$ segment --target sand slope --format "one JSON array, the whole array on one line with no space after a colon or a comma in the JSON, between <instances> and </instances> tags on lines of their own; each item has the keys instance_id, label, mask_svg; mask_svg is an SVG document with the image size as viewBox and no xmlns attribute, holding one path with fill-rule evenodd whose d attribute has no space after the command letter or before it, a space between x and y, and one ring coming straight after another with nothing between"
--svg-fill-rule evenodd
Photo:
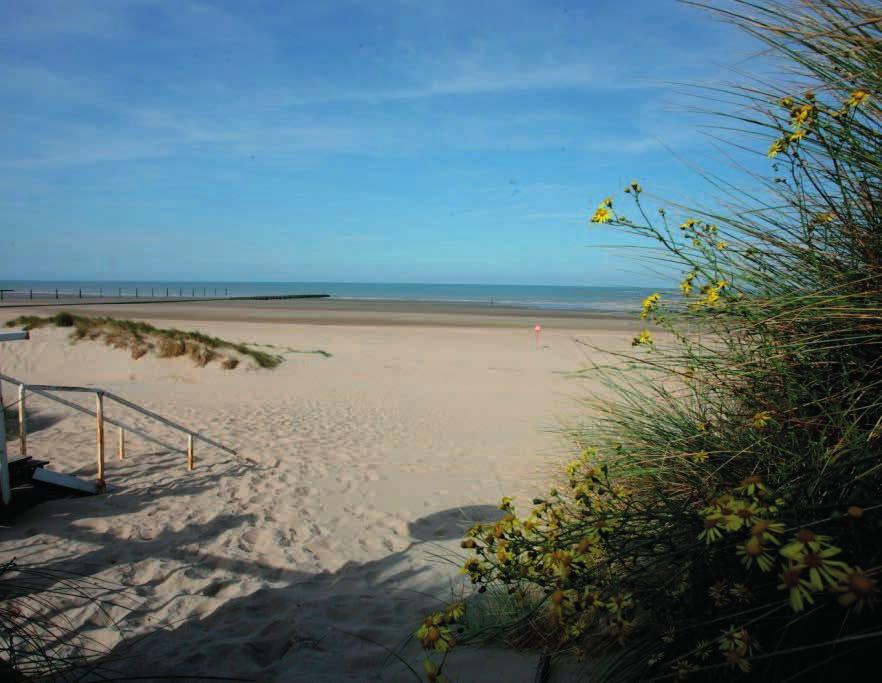
<instances>
[{"instance_id":1,"label":"sand slope","mask_svg":"<svg viewBox=\"0 0 882 683\"><path fill-rule=\"evenodd\" d=\"M538 350L529 330L510 329L280 325L252 322L203 322L190 324L173 323L231 339L302 349L325 349L332 357L289 353L279 370L196 368L186 359L139 358L89 341L70 346L61 329L35 331L32 341L0 345L0 371L33 382L100 385L240 449L238 458L199 444L196 471L187 473L184 457L130 437L128 459L115 460L116 429L108 429L108 495L49 502L19 514L0 531L0 555L78 571L124 587L123 608L71 607L66 616L84 632L113 648L122 672L233 675L268 681L413 680L413 676L385 650L394 648L417 669L420 659L417 647L403 644L424 613L449 596L457 571L432 557L439 546L453 550L472 519L492 517L502 492L526 500L540 490L568 448L552 430L577 408L572 399L592 389L558 373L580 367L586 351L572 340L576 334L610 346L625 343L626 334L560 330L546 333ZM94 424L90 419L36 397L31 402L30 455L50 459L54 469L94 476ZM533 657L510 658L505 680L533 680ZM460 659L455 680L485 680L485 669L467 654ZM185 447L185 437L151 425L148 429ZM107 415L149 425L110 405ZM128 642L124 644L110 617L120 619Z\"/></svg>"}]
</instances>

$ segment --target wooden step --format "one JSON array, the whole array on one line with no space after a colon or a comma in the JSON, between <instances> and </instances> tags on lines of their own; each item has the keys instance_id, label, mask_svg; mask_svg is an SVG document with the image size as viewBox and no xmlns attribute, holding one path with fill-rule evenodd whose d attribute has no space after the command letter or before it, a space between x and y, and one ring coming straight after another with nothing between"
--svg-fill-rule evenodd
<instances>
[{"instance_id":1,"label":"wooden step","mask_svg":"<svg viewBox=\"0 0 882 683\"><path fill-rule=\"evenodd\" d=\"M83 480L73 475L65 474L38 467L34 471L32 477L32 481L73 490L79 492L90 494L98 494L98 487L96 482Z\"/></svg>"},{"instance_id":2,"label":"wooden step","mask_svg":"<svg viewBox=\"0 0 882 683\"><path fill-rule=\"evenodd\" d=\"M48 461L38 460L28 456L9 461L8 466L10 485L13 488L30 483L33 473L36 469L48 464Z\"/></svg>"}]
</instances>

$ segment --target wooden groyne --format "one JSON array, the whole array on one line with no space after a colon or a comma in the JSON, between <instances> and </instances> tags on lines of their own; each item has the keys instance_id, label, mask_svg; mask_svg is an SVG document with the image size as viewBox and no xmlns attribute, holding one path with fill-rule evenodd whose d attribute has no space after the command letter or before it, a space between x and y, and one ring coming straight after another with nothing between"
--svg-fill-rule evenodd
<instances>
[{"instance_id":1,"label":"wooden groyne","mask_svg":"<svg viewBox=\"0 0 882 683\"><path fill-rule=\"evenodd\" d=\"M51 306L62 305L66 306L104 304L118 304L184 303L222 301L248 301L310 299L319 299L330 298L331 294L321 293L237 296L221 295L189 296L171 293L166 288L166 294L154 294L155 287L149 296L143 296L137 288L133 295L117 294L105 295L100 290L98 294L74 290L67 292L60 290L45 292L36 292L32 290L0 290L0 308Z\"/></svg>"}]
</instances>

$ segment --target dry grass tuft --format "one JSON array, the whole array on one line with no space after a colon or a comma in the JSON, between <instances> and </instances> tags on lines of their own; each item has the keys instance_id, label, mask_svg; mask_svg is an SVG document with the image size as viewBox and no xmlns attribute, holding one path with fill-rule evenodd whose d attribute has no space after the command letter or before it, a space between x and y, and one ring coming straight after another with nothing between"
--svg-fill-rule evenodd
<instances>
[{"instance_id":1,"label":"dry grass tuft","mask_svg":"<svg viewBox=\"0 0 882 683\"><path fill-rule=\"evenodd\" d=\"M22 316L7 323L7 327L21 327L28 330L49 326L72 328L70 338L74 342L84 339L91 340L102 340L106 345L119 349L130 349L133 359L138 359L151 352L161 358L189 356L197 366L203 367L218 360L224 369L231 370L239 366L240 358L231 355L221 354L219 350L225 350L250 358L260 368L273 369L283 361L283 357L257 350L246 344L231 342L197 332L157 328L146 323L102 317L91 317L62 313L52 317Z\"/></svg>"}]
</instances>

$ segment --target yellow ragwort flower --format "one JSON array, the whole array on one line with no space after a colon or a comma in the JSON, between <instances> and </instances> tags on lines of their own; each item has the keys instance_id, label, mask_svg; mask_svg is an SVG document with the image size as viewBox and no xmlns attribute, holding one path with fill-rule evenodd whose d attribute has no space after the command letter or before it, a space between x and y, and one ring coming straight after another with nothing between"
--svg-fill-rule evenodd
<instances>
[{"instance_id":1,"label":"yellow ragwort flower","mask_svg":"<svg viewBox=\"0 0 882 683\"><path fill-rule=\"evenodd\" d=\"M796 129L810 125L815 115L815 107L811 104L805 104L793 108L791 112L791 122L795 130Z\"/></svg>"},{"instance_id":2,"label":"yellow ragwort flower","mask_svg":"<svg viewBox=\"0 0 882 683\"><path fill-rule=\"evenodd\" d=\"M642 330L632 341L632 346L645 345L653 345L654 341L651 334L648 330Z\"/></svg>"},{"instance_id":3,"label":"yellow ragwort flower","mask_svg":"<svg viewBox=\"0 0 882 683\"><path fill-rule=\"evenodd\" d=\"M708 460L709 455L707 451L703 450L689 454L690 459L697 463L702 463Z\"/></svg>"},{"instance_id":4,"label":"yellow ragwort flower","mask_svg":"<svg viewBox=\"0 0 882 683\"><path fill-rule=\"evenodd\" d=\"M606 206L600 205L597 209L590 220L593 223L597 223L601 224L609 222L612 218L612 214Z\"/></svg>"},{"instance_id":5,"label":"yellow ragwort flower","mask_svg":"<svg viewBox=\"0 0 882 683\"><path fill-rule=\"evenodd\" d=\"M774 158L780 153L786 151L789 143L789 140L786 138L779 138L774 141L769 148L767 154L768 158Z\"/></svg>"},{"instance_id":6,"label":"yellow ragwort flower","mask_svg":"<svg viewBox=\"0 0 882 683\"><path fill-rule=\"evenodd\" d=\"M859 568L856 568L845 576L840 586L834 589L841 594L838 600L839 604L844 607L853 607L855 612L860 612L865 606L872 605L877 591L875 580L871 578Z\"/></svg>"},{"instance_id":7,"label":"yellow ragwort flower","mask_svg":"<svg viewBox=\"0 0 882 683\"><path fill-rule=\"evenodd\" d=\"M857 89L850 95L849 99L845 102L846 106L851 107L856 107L861 105L865 101L869 98L869 94L865 90Z\"/></svg>"},{"instance_id":8,"label":"yellow ragwort flower","mask_svg":"<svg viewBox=\"0 0 882 683\"><path fill-rule=\"evenodd\" d=\"M661 296L660 294L656 292L648 296L642 303L642 310L640 314L640 318L643 319L647 318L656 308Z\"/></svg>"},{"instance_id":9,"label":"yellow ragwort flower","mask_svg":"<svg viewBox=\"0 0 882 683\"><path fill-rule=\"evenodd\" d=\"M758 411L752 418L752 423L754 428L758 429L762 429L766 427L771 418L770 412L766 411Z\"/></svg>"},{"instance_id":10,"label":"yellow ragwort flower","mask_svg":"<svg viewBox=\"0 0 882 683\"><path fill-rule=\"evenodd\" d=\"M685 275L683 280L680 284L680 289L684 296L688 296L692 292L693 288L692 282L698 274L693 271Z\"/></svg>"}]
</instances>

